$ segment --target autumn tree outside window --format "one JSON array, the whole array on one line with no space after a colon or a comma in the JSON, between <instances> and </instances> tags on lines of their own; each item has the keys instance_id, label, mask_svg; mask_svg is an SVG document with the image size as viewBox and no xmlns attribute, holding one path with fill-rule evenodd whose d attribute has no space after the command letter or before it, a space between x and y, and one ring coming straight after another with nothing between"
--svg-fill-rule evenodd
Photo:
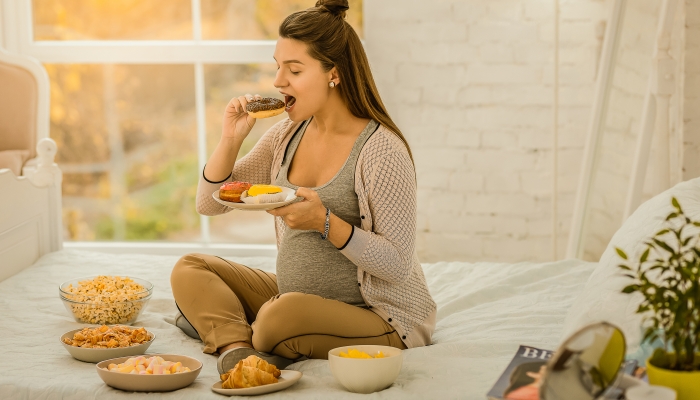
<instances>
[{"instance_id":1,"label":"autumn tree outside window","mask_svg":"<svg viewBox=\"0 0 700 400\"><path fill-rule=\"evenodd\" d=\"M63 193L65 241L142 241L253 244L271 244L275 242L272 217L265 213L232 212L215 218L199 216L194 209L194 199L199 173L218 140L223 109L231 97L246 93L279 96L272 84L276 69L272 56L279 23L289 13L315 5L313 0L2 0L3 43L7 50L30 55L44 64L51 82L51 119L50 136L59 143L57 160L64 173ZM362 0L351 0L348 20L362 37ZM284 116L261 121L244 145L241 156L250 149L265 130Z\"/></svg>"}]
</instances>

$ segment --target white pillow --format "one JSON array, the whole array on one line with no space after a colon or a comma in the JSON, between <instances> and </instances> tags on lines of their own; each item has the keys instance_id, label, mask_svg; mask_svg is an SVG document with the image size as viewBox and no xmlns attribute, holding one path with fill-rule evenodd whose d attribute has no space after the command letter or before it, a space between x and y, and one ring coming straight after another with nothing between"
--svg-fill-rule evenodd
<instances>
[{"instance_id":1,"label":"white pillow","mask_svg":"<svg viewBox=\"0 0 700 400\"><path fill-rule=\"evenodd\" d=\"M611 240L601 258L598 265L590 277L583 291L574 302L565 319L563 332L564 338L587 324L600 321L607 321L621 328L625 334L628 352L636 352L642 337L641 325L642 317L635 312L642 299L641 295L637 294L630 295L621 293L621 289L631 283L630 279L621 276L621 271L617 267L623 260L616 254L615 247L623 249L631 259L638 258L645 246L643 241L659 231L667 215L672 212L671 198L676 196L684 212L691 218L700 219L700 178L696 178L677 185L642 204L624 223Z\"/></svg>"}]
</instances>

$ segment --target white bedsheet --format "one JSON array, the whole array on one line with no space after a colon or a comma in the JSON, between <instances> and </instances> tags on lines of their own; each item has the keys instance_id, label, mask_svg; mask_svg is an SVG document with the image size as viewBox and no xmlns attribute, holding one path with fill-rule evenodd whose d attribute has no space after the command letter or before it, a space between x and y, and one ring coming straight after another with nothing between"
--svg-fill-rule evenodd
<instances>
[{"instance_id":1,"label":"white bedsheet","mask_svg":"<svg viewBox=\"0 0 700 400\"><path fill-rule=\"evenodd\" d=\"M188 337L165 320L176 312L169 283L170 270L178 257L143 255L111 255L71 250L64 250L44 257L31 267L0 284L0 399L120 399L144 396L169 399L224 398L209 389L218 379L215 357L201 353L201 343ZM482 399L510 360L520 343L550 349L557 345L567 310L584 286L595 264L569 260L553 263L536 264L530 263L512 264L443 262L424 266L431 291L440 308L433 346L406 350L402 372L393 386L383 391L364 397L374 399L399 398ZM154 295L137 324L156 333L157 338L148 353L176 353L196 357L205 364L194 385L172 393L133 394L113 389L105 385L96 374L94 365L74 360L59 343L59 336L67 331L81 327L68 314L58 297L57 286L66 280L97 274L121 274L147 279L155 285ZM290 389L263 398L343 399L360 397L343 390L331 374L326 360L308 360L291 366L304 373L302 380ZM261 269L274 270L274 258L240 258L235 261Z\"/></svg>"}]
</instances>

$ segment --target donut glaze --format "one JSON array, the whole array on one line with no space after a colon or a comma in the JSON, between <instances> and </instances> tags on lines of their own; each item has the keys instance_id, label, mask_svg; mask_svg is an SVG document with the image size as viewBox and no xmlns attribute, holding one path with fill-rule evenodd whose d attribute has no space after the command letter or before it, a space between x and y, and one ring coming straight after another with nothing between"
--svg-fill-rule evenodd
<instances>
[{"instance_id":1,"label":"donut glaze","mask_svg":"<svg viewBox=\"0 0 700 400\"><path fill-rule=\"evenodd\" d=\"M249 102L246 107L246 111L254 118L265 118L281 114L285 108L285 104L283 101L276 98L262 98L261 100Z\"/></svg>"},{"instance_id":2,"label":"donut glaze","mask_svg":"<svg viewBox=\"0 0 700 400\"><path fill-rule=\"evenodd\" d=\"M219 197L221 200L233 202L242 202L240 196L242 192L249 189L252 185L247 182L235 181L226 183L220 187L219 193Z\"/></svg>"}]
</instances>

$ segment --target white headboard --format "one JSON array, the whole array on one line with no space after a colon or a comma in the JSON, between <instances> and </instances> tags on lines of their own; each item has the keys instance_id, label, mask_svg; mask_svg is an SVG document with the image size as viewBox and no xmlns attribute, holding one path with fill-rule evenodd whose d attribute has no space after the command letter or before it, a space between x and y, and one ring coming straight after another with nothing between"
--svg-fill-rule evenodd
<instances>
[{"instance_id":1,"label":"white headboard","mask_svg":"<svg viewBox=\"0 0 700 400\"><path fill-rule=\"evenodd\" d=\"M35 164L24 167L22 177L16 177L9 169L0 169L0 282L31 265L42 255L62 249L62 232L61 191L62 173L54 161L57 149L56 144L51 138L43 138L37 145L37 158Z\"/></svg>"}]
</instances>

